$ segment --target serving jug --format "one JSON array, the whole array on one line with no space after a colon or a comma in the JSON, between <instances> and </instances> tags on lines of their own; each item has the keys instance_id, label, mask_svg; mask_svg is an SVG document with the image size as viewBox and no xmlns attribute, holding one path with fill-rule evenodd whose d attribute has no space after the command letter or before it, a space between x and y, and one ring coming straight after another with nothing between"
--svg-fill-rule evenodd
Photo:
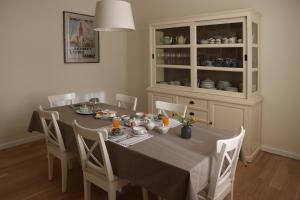
<instances>
[{"instance_id":1,"label":"serving jug","mask_svg":"<svg viewBox=\"0 0 300 200\"><path fill-rule=\"evenodd\" d=\"M177 43L178 44L185 44L186 42L186 37L182 35L176 37Z\"/></svg>"}]
</instances>

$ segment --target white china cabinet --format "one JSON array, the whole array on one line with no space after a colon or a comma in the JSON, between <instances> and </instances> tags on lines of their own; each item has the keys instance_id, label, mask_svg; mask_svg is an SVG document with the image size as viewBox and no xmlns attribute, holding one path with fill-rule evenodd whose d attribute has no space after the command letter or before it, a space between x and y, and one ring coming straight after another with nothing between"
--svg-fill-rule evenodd
<instances>
[{"instance_id":1,"label":"white china cabinet","mask_svg":"<svg viewBox=\"0 0 300 200\"><path fill-rule=\"evenodd\" d=\"M147 88L148 96L148 106L149 112L155 112L154 102L158 100L188 105L188 114L197 116L203 124L217 128L239 132L241 126L244 126L246 130L245 140L243 146L243 152L245 160L251 162L260 148L261 132L261 108L262 98L260 95L260 59L259 54L260 38L259 33L260 23L260 15L255 11L251 9L246 9L210 14L205 14L193 17L187 17L179 19L167 21L160 21L150 25L150 75L151 85Z\"/></svg>"}]
</instances>

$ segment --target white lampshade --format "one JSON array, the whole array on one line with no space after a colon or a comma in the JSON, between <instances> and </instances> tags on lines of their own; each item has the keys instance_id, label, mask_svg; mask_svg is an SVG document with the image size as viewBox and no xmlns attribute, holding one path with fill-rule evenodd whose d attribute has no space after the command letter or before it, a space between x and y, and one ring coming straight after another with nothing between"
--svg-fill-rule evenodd
<instances>
[{"instance_id":1,"label":"white lampshade","mask_svg":"<svg viewBox=\"0 0 300 200\"><path fill-rule=\"evenodd\" d=\"M128 31L135 30L135 27L130 3L125 1L119 0L100 0L102 1L98 1L96 5L95 18L94 30L97 31Z\"/></svg>"}]
</instances>

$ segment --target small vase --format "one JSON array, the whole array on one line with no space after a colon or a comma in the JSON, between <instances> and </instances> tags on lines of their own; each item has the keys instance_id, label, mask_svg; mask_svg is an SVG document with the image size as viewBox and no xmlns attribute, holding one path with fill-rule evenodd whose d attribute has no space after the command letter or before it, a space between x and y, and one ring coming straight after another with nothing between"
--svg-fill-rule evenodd
<instances>
[{"instance_id":1,"label":"small vase","mask_svg":"<svg viewBox=\"0 0 300 200\"><path fill-rule=\"evenodd\" d=\"M191 127L189 126L183 126L181 129L181 137L187 139L191 138Z\"/></svg>"}]
</instances>

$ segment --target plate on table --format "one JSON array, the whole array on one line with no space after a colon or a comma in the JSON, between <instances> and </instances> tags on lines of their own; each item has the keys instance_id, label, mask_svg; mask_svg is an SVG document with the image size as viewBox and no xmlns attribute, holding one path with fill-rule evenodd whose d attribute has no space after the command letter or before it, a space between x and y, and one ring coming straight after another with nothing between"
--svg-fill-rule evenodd
<instances>
[{"instance_id":1,"label":"plate on table","mask_svg":"<svg viewBox=\"0 0 300 200\"><path fill-rule=\"evenodd\" d=\"M108 132L108 138L114 138L119 137L124 135L125 129L122 127L118 128L111 128Z\"/></svg>"},{"instance_id":2,"label":"plate on table","mask_svg":"<svg viewBox=\"0 0 300 200\"><path fill-rule=\"evenodd\" d=\"M82 110L78 109L74 111L77 113L83 115L90 115L94 114L92 110Z\"/></svg>"},{"instance_id":3,"label":"plate on table","mask_svg":"<svg viewBox=\"0 0 300 200\"><path fill-rule=\"evenodd\" d=\"M133 128L132 129L132 135L135 136L139 137L140 136L144 136L148 133L145 127L137 126Z\"/></svg>"},{"instance_id":4,"label":"plate on table","mask_svg":"<svg viewBox=\"0 0 300 200\"><path fill-rule=\"evenodd\" d=\"M108 110L102 110L104 111L100 111L96 112L95 118L100 119L104 118L107 119L111 119L115 117L116 117L116 113L117 113L116 111Z\"/></svg>"}]
</instances>

